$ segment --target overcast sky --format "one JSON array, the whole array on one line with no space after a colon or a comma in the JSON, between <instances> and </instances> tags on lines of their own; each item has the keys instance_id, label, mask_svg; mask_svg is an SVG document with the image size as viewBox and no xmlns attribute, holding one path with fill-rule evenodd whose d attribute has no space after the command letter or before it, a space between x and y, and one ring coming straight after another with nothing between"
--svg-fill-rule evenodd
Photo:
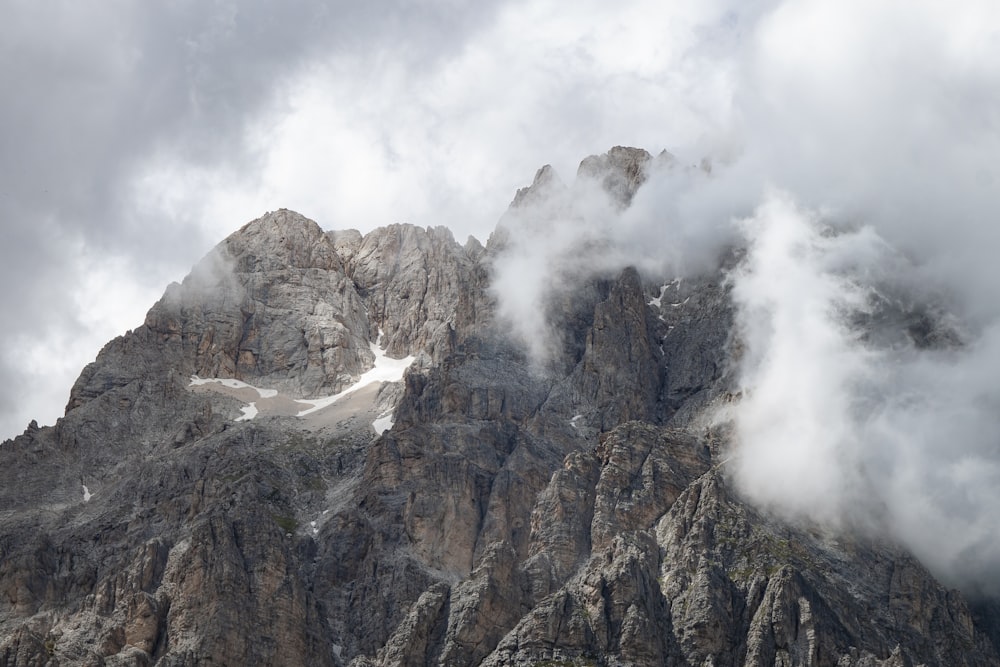
<instances>
[{"instance_id":1,"label":"overcast sky","mask_svg":"<svg viewBox=\"0 0 1000 667\"><path fill-rule=\"evenodd\" d=\"M217 242L252 218L280 207L294 208L329 229L374 227L395 222L450 226L461 241L469 233L485 239L513 195L546 162L570 178L581 158L620 144L671 151L689 161L736 152L754 135L759 146L769 145L793 187L799 158L828 159L809 150L837 148L824 175L843 176L846 166L899 125L898 105L916 101L905 150L924 127L928 144L912 160L935 160L934 146L964 132L966 145L996 146L996 88L998 52L994 1L936 2L637 0L623 3L530 1L385 0L380 2L252 1L100 2L0 0L0 75L5 97L0 109L0 242L4 325L0 330L0 438L18 434L32 417L46 425L61 415L72 382L108 339L141 324L147 308ZM979 188L995 188L992 170L974 161L971 182ZM942 97L926 114L918 102L939 82ZM810 145L816 121L836 139ZM795 141L781 145L770 140L785 129ZM814 191L824 182L813 177L806 185Z\"/></svg>"}]
</instances>

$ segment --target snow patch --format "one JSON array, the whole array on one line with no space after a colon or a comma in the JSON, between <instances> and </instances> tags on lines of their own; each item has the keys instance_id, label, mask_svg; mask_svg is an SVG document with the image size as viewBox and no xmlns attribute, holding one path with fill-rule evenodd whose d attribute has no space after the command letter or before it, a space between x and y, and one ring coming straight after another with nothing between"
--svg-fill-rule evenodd
<instances>
[{"instance_id":1,"label":"snow patch","mask_svg":"<svg viewBox=\"0 0 1000 667\"><path fill-rule=\"evenodd\" d=\"M245 406L240 409L244 413L239 417L238 417L233 421L248 421L253 419L258 413L258 409L255 404L256 403L252 402Z\"/></svg>"},{"instance_id":2,"label":"snow patch","mask_svg":"<svg viewBox=\"0 0 1000 667\"><path fill-rule=\"evenodd\" d=\"M657 308L661 308L661 302L664 295L670 284L666 284L661 286L659 296L652 299L646 304Z\"/></svg>"},{"instance_id":3,"label":"snow patch","mask_svg":"<svg viewBox=\"0 0 1000 667\"><path fill-rule=\"evenodd\" d=\"M579 429L580 427L578 423L583 417L585 415L579 414L573 417L570 421L571 426L576 429Z\"/></svg>"},{"instance_id":4,"label":"snow patch","mask_svg":"<svg viewBox=\"0 0 1000 667\"><path fill-rule=\"evenodd\" d=\"M390 430L394 424L394 416L392 411L390 411L385 413L371 423L377 434L381 434L384 430Z\"/></svg>"},{"instance_id":5,"label":"snow patch","mask_svg":"<svg viewBox=\"0 0 1000 667\"><path fill-rule=\"evenodd\" d=\"M297 417L303 417L336 403L340 399L369 385L384 382L396 382L401 381L406 370L415 360L415 356L408 356L402 359L393 359L387 356L377 343L381 341L382 335L380 330L378 342L369 344L371 350L375 357L375 364L373 368L361 375L357 382L339 393L331 396L312 399L299 399L295 402L312 406L297 413Z\"/></svg>"},{"instance_id":6,"label":"snow patch","mask_svg":"<svg viewBox=\"0 0 1000 667\"><path fill-rule=\"evenodd\" d=\"M663 299L667 290L673 287L679 290L682 282L682 278L676 278L671 281L661 286L660 289L659 296L656 297L647 302L647 305L654 306L657 308L662 308L662 299Z\"/></svg>"},{"instance_id":7,"label":"snow patch","mask_svg":"<svg viewBox=\"0 0 1000 667\"><path fill-rule=\"evenodd\" d=\"M211 383L217 383L229 388L236 389L251 389L257 392L260 398L272 398L278 395L278 391L274 389L262 389L238 380L230 378L201 378L196 375L191 375L190 386L199 386Z\"/></svg>"},{"instance_id":8,"label":"snow patch","mask_svg":"<svg viewBox=\"0 0 1000 667\"><path fill-rule=\"evenodd\" d=\"M312 530L313 535L317 535L318 534L317 521L314 520L309 522Z\"/></svg>"},{"instance_id":9,"label":"snow patch","mask_svg":"<svg viewBox=\"0 0 1000 667\"><path fill-rule=\"evenodd\" d=\"M397 382L402 380L406 369L416 360L413 355L400 359L389 358L381 348L383 333L380 329L376 343L368 343L375 358L374 367L361 375L353 385L335 395L310 399L296 399L290 403L305 406L294 415L304 417L330 406L343 398L368 386L385 382ZM189 386L200 386L215 384L234 390L254 390L261 399L270 399L280 397L277 389L262 389L233 378L202 378L197 375L191 375ZM371 425L380 434L383 430L391 429L394 424L393 414L391 410L381 414ZM240 409L242 414L233 421L248 421L254 419L260 412L256 402L251 402ZM271 408L269 403L265 403L263 408L266 414ZM236 394L246 400L246 394ZM291 399L280 399L287 402Z\"/></svg>"},{"instance_id":10,"label":"snow patch","mask_svg":"<svg viewBox=\"0 0 1000 667\"><path fill-rule=\"evenodd\" d=\"M82 485L83 493L83 502L89 502L93 495L89 490L86 485Z\"/></svg>"}]
</instances>

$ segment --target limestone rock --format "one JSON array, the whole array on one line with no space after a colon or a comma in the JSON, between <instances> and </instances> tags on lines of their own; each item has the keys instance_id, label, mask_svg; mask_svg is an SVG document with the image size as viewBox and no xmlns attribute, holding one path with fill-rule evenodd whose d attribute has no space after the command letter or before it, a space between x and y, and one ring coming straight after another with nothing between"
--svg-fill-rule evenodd
<instances>
[{"instance_id":1,"label":"limestone rock","mask_svg":"<svg viewBox=\"0 0 1000 667\"><path fill-rule=\"evenodd\" d=\"M484 287L484 276L475 259L461 246L456 243L450 231L443 227L423 229L399 224L371 231L347 257L347 271L363 297L371 318L385 331L387 352L398 357L421 349L437 359L442 356L441 347L448 345L450 331L474 325L481 314L479 293Z\"/></svg>"},{"instance_id":2,"label":"limestone rock","mask_svg":"<svg viewBox=\"0 0 1000 667\"><path fill-rule=\"evenodd\" d=\"M315 223L295 213L282 210L249 223L206 256L180 285L172 285L161 300L149 311L143 326L104 347L96 363L88 366L72 389L68 412L110 390L138 381L163 381L165 375L234 378L267 387L279 388L299 396L332 394L344 387L373 363L368 341L374 338L368 315L331 242Z\"/></svg>"},{"instance_id":3,"label":"limestone rock","mask_svg":"<svg viewBox=\"0 0 1000 667\"><path fill-rule=\"evenodd\" d=\"M545 165L537 171L530 186L518 189L511 203L511 208L524 208L536 206L550 200L556 199L561 195L567 194L567 189L551 165Z\"/></svg>"},{"instance_id":4,"label":"limestone rock","mask_svg":"<svg viewBox=\"0 0 1000 667\"><path fill-rule=\"evenodd\" d=\"M706 410L734 397L729 370L740 350L732 335L732 305L720 274L681 281L628 269L612 275L585 275L550 295L546 313L559 347L550 366L539 369L496 320L489 285L493 263L517 246L502 227L487 244L458 244L446 229L394 225L369 232L330 232L288 210L252 221L213 250L180 285L171 286L140 327L110 342L74 385L66 414L54 427L32 426L0 447L0 665L185 665L208 664L425 665L806 665L810 666L997 665L997 603L947 590L898 546L820 526L785 522L747 504L728 484L726 433L708 424ZM297 397L337 392L371 368L378 331L390 357L418 357L396 389L372 390L371 404L392 414L377 434L370 413L344 407L335 427L313 428L289 411L235 421L242 403L236 396L190 390L191 375L235 379ZM642 150L617 148L583 162L580 178L595 180L625 206L640 186L652 159ZM544 225L545 202L574 194L544 168L512 204L512 212Z\"/></svg>"},{"instance_id":5,"label":"limestone rock","mask_svg":"<svg viewBox=\"0 0 1000 667\"><path fill-rule=\"evenodd\" d=\"M578 177L592 179L599 182L612 198L623 207L628 207L635 193L646 180L646 170L653 157L646 151L635 148L616 146L607 153L599 156L591 156L583 160L578 169Z\"/></svg>"},{"instance_id":6,"label":"limestone rock","mask_svg":"<svg viewBox=\"0 0 1000 667\"><path fill-rule=\"evenodd\" d=\"M584 393L602 409L602 430L608 430L619 423L635 420L656 422L658 418L660 390L664 380L663 366L651 327L638 273L633 269L626 269L613 285L607 299L596 305L592 327L587 335L585 351L578 369L578 381Z\"/></svg>"}]
</instances>

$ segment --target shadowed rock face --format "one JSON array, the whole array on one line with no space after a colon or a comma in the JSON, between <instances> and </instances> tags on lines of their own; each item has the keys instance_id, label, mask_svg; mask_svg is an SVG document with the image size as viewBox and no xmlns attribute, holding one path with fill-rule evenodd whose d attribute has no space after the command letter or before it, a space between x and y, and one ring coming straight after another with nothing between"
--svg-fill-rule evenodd
<instances>
[{"instance_id":1,"label":"shadowed rock face","mask_svg":"<svg viewBox=\"0 0 1000 667\"><path fill-rule=\"evenodd\" d=\"M488 287L491 263L505 243L458 245L447 230L395 225L368 233L328 232L296 213L278 210L250 223L214 249L181 285L172 285L139 328L109 343L75 383L64 419L0 445L0 665L190 665L203 664L420 665L996 665L996 603L978 600L974 614L960 594L944 589L915 561L892 545L780 521L745 504L727 483L723 437L701 425L705 409L729 397L728 345L733 313L719 275L670 287L660 308L647 302L671 276L642 276L632 269L583 281L551 305L551 318L568 344L560 366L543 373L531 365L495 322ZM394 409L392 428L380 434L345 408L320 426L279 414L235 422L243 402L225 393L192 390L190 376L233 378L298 399L336 393L369 369L378 333L388 355L417 357L399 387L381 387L379 408ZM580 165L585 178L597 178L627 205L650 158L643 150L618 149ZM539 189L563 187L546 171L514 203L530 207Z\"/></svg>"}]
</instances>

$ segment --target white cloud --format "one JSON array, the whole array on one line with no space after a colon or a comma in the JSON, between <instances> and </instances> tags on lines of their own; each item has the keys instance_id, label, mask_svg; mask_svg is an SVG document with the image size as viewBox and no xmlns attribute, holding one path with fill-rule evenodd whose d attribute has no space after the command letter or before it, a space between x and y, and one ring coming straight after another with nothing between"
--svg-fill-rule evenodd
<instances>
[{"instance_id":1,"label":"white cloud","mask_svg":"<svg viewBox=\"0 0 1000 667\"><path fill-rule=\"evenodd\" d=\"M994 379L1000 360L1000 321L959 347L922 348L907 341L892 310L919 295L919 287L904 285L886 297L878 292L904 263L871 228L844 231L826 227L819 215L799 208L784 195L768 199L751 218L740 223L749 244L746 258L731 277L738 324L743 397L735 411L734 473L741 489L753 501L784 514L869 530L899 539L949 583L997 591L996 575L1000 570L1000 542L995 535L995 515L1000 506L999 392Z\"/></svg>"},{"instance_id":2,"label":"white cloud","mask_svg":"<svg viewBox=\"0 0 1000 667\"><path fill-rule=\"evenodd\" d=\"M859 398L871 372L873 359L847 325L846 314L865 307L864 288L828 268L831 259L852 236L824 236L813 216L796 208L784 195L772 194L753 217L741 223L748 245L747 257L733 276L733 299L738 309L739 337L743 399L737 412L737 466L743 486L755 501L826 520L838 520L852 499L843 491L859 481L851 466L857 459L860 444L852 426Z\"/></svg>"}]
</instances>

